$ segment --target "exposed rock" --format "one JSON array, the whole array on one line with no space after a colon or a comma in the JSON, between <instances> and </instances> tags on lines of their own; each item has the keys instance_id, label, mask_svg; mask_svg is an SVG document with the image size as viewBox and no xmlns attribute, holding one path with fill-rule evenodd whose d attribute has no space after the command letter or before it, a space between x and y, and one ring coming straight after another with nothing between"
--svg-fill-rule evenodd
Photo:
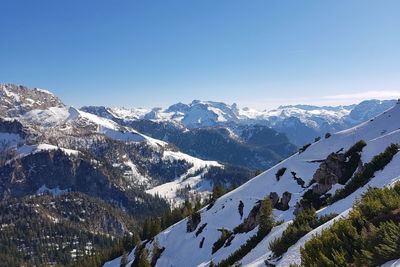
<instances>
[{"instance_id":1,"label":"exposed rock","mask_svg":"<svg viewBox=\"0 0 400 267\"><path fill-rule=\"evenodd\" d=\"M278 181L279 181L281 176L284 175L285 172L287 168L283 167L284 168L279 169L275 175L277 180Z\"/></svg>"},{"instance_id":2,"label":"exposed rock","mask_svg":"<svg viewBox=\"0 0 400 267\"><path fill-rule=\"evenodd\" d=\"M291 199L292 194L291 193L286 191L287 192L284 192L280 201L278 205L280 206L280 210L285 210L289 209L289 203Z\"/></svg>"},{"instance_id":3,"label":"exposed rock","mask_svg":"<svg viewBox=\"0 0 400 267\"><path fill-rule=\"evenodd\" d=\"M260 216L259 211L261 206L261 202L259 201L252 209L249 213L249 214L241 224L237 226L234 230L234 233L246 233L252 230L258 225Z\"/></svg>"},{"instance_id":4,"label":"exposed rock","mask_svg":"<svg viewBox=\"0 0 400 267\"><path fill-rule=\"evenodd\" d=\"M199 248L203 248L204 240L205 242L205 238L204 236L200 242L199 247Z\"/></svg>"},{"instance_id":5,"label":"exposed rock","mask_svg":"<svg viewBox=\"0 0 400 267\"><path fill-rule=\"evenodd\" d=\"M65 105L56 96L51 93L47 91L35 88L31 90L26 87L17 85L9 84L0 85L0 115L3 117L14 117L35 109L46 109L50 107L62 107Z\"/></svg>"},{"instance_id":6,"label":"exposed rock","mask_svg":"<svg viewBox=\"0 0 400 267\"><path fill-rule=\"evenodd\" d=\"M242 219L243 215L244 203L240 200L239 204L238 209L241 219Z\"/></svg>"},{"instance_id":7,"label":"exposed rock","mask_svg":"<svg viewBox=\"0 0 400 267\"><path fill-rule=\"evenodd\" d=\"M271 192L269 197L270 197L272 204L273 207L275 207L279 201L279 195L275 192Z\"/></svg>"},{"instance_id":8,"label":"exposed rock","mask_svg":"<svg viewBox=\"0 0 400 267\"><path fill-rule=\"evenodd\" d=\"M291 173L293 177L293 178L297 183L299 185L303 188L305 188L305 183L303 179L299 177L297 177L297 173L292 171Z\"/></svg>"},{"instance_id":9,"label":"exposed rock","mask_svg":"<svg viewBox=\"0 0 400 267\"><path fill-rule=\"evenodd\" d=\"M317 194L321 195L325 193L331 189L334 184L338 183L340 177L342 177L345 171L344 167L344 163L346 159L343 153L338 154L334 153L331 153L324 162L322 162L317 170L313 176L313 180L317 181L313 188L313 192Z\"/></svg>"},{"instance_id":10,"label":"exposed rock","mask_svg":"<svg viewBox=\"0 0 400 267\"><path fill-rule=\"evenodd\" d=\"M324 196L328 191L332 189L332 186L338 183L344 185L353 175L357 169L362 170L362 165L360 152L366 144L362 139L345 152L343 152L343 148L336 152L329 155L326 159L322 161L319 167L314 174L311 180L313 185L311 189L304 193L303 198L300 202L296 204L295 213L296 214L305 208L309 208L313 207L317 209L321 208L325 203L327 196Z\"/></svg>"},{"instance_id":11,"label":"exposed rock","mask_svg":"<svg viewBox=\"0 0 400 267\"><path fill-rule=\"evenodd\" d=\"M279 196L276 192L272 192L270 193L270 197L272 204L273 207L279 210L285 210L289 209L289 203L291 199L291 195L293 195L289 192L287 191L282 194L282 198L279 198Z\"/></svg>"}]
</instances>

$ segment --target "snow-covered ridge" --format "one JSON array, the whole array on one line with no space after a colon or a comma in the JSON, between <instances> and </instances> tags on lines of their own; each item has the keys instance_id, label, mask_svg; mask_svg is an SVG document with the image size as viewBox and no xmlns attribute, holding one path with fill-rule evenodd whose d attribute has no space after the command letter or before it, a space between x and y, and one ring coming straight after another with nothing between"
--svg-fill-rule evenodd
<instances>
[{"instance_id":1,"label":"snow-covered ridge","mask_svg":"<svg viewBox=\"0 0 400 267\"><path fill-rule=\"evenodd\" d=\"M230 105L220 102L195 100L188 104L179 103L166 108L154 108L150 110L145 109L127 108L115 108L95 107L89 112L105 115L104 112L110 114L116 118L127 121L132 121L145 119L160 122L166 122L188 128L219 127L230 127L233 129L235 125L249 125L258 124L268 126L279 132L285 133L291 142L297 146L301 146L312 141L315 137L324 135L328 132L336 132L354 126L375 116L390 108L395 104L396 100L367 100L355 105L343 106L319 106L301 105L281 106L276 109L270 110L258 110L246 107L242 108L235 104Z\"/></svg>"},{"instance_id":2,"label":"snow-covered ridge","mask_svg":"<svg viewBox=\"0 0 400 267\"><path fill-rule=\"evenodd\" d=\"M357 105L341 106L320 106L301 105L281 106L276 109L270 110L258 110L246 107L240 109L237 104L230 105L220 102L195 100L188 104L178 103L165 109L161 108L155 108L151 110L140 108L108 108L108 110L118 118L130 120L141 119L149 119L159 121L171 120L181 122L188 127L200 127L211 126L217 123L230 122L237 122L264 121L268 122L272 125L278 121L291 117L299 118L302 122L314 121L318 118L323 118L329 122L337 122L342 119L350 119L351 112L356 109L359 105L363 106L367 109L375 108L381 112L394 105L394 101L368 100ZM363 118L359 118L358 123L362 122Z\"/></svg>"},{"instance_id":3,"label":"snow-covered ridge","mask_svg":"<svg viewBox=\"0 0 400 267\"><path fill-rule=\"evenodd\" d=\"M111 166L121 172L121 182L116 185L123 191L131 188L150 189L159 184L159 180L172 179L166 174L160 173L163 167L167 169L176 164L183 174L177 178L175 188L169 188L169 194L177 194L176 190L180 190L189 184L193 186L191 193L195 194L199 192L205 196L211 191L213 185L203 181L201 174L205 174L211 166L221 168L224 166L216 162L202 160L182 153L168 143L145 135L130 127L121 125L107 117L103 117L77 109L71 106L64 105L54 94L42 89L30 89L22 86L12 85L0 85L0 115L3 121L11 124L4 123L0 132L0 151L8 153L4 159L6 164L12 163L29 155L34 155L40 152L60 150L68 157L86 157L93 154L111 160ZM13 129L11 123L17 121L18 126L26 130L26 136L15 134L22 129ZM95 150L102 146L110 150L105 152ZM133 151L124 151L124 146L131 147ZM99 166L103 163L93 159L94 164Z\"/></svg>"},{"instance_id":4,"label":"snow-covered ridge","mask_svg":"<svg viewBox=\"0 0 400 267\"><path fill-rule=\"evenodd\" d=\"M361 153L362 163L367 163L376 155L384 151L386 147L393 143L400 144L400 101L393 108L370 120L354 127L331 135L312 144L302 153L298 153L280 163L231 192L218 199L211 208L201 210L201 220L200 225L207 224L201 233L197 236L192 232L188 233L186 227L187 219L172 226L159 234L155 237L160 247L166 247L158 260L156 266L208 266L211 261L217 263L226 258L240 247L254 232L236 235L229 246L223 247L212 255L212 247L220 235L219 229L225 229L232 230L241 223L258 201L269 196L272 191L282 196L284 192L291 192L288 211L274 210L274 217L278 220L284 220L283 224L274 228L257 247L242 259L243 266L265 266L264 261L272 254L268 247L269 241L280 235L287 225L294 217L293 213L297 202L301 199L306 190L293 177L292 171L304 181L305 186L309 184L320 164L319 160L324 160L332 153L339 151L345 151L360 140L364 140L367 144ZM400 180L400 154L398 153L382 171L377 171L372 179L367 184L345 198L334 203L318 211L319 215L334 213L339 214L337 217L309 233L301 239L285 253L281 259L274 260L277 266L287 266L292 263L299 263L299 249L312 235L331 225L333 221L345 216L356 200L369 186L378 187L388 186ZM288 168L278 181L275 173L282 168ZM244 214L242 218L237 210L241 200L244 205ZM146 247L151 252L153 242L149 242ZM203 247L199 249L199 244L204 237ZM109 264L106 266L118 266Z\"/></svg>"}]
</instances>

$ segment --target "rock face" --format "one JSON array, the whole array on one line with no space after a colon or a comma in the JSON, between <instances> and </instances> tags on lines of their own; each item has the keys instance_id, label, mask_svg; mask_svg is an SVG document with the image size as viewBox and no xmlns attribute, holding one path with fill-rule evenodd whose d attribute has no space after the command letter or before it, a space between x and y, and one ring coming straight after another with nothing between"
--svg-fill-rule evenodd
<instances>
[{"instance_id":1,"label":"rock face","mask_svg":"<svg viewBox=\"0 0 400 267\"><path fill-rule=\"evenodd\" d=\"M324 194L331 189L333 185L338 183L340 178L345 174L345 168L344 164L346 159L344 153L331 153L324 162L322 162L320 166L317 170L313 176L313 180L317 183L312 188L314 193L320 195Z\"/></svg>"},{"instance_id":2,"label":"rock face","mask_svg":"<svg viewBox=\"0 0 400 267\"><path fill-rule=\"evenodd\" d=\"M15 85L11 84L6 84L4 85L0 85L0 97L2 105L0 107L0 115L3 117L15 117L22 114L35 109L46 109L50 107L64 107L65 105L61 102L59 98L47 91L35 88L36 89L31 90L24 86Z\"/></svg>"},{"instance_id":3,"label":"rock face","mask_svg":"<svg viewBox=\"0 0 400 267\"><path fill-rule=\"evenodd\" d=\"M291 193L286 191L286 192L283 193L281 199L279 196L276 192L271 192L269 196L272 202L272 206L277 209L280 210L284 211L288 209L289 209L289 203L291 199L292 194Z\"/></svg>"},{"instance_id":4,"label":"rock face","mask_svg":"<svg viewBox=\"0 0 400 267\"><path fill-rule=\"evenodd\" d=\"M258 225L260 217L260 211L259 213L261 206L261 202L258 202L251 210L247 217L245 218L243 222L236 230L236 232L242 233L246 233L252 230Z\"/></svg>"},{"instance_id":5,"label":"rock face","mask_svg":"<svg viewBox=\"0 0 400 267\"><path fill-rule=\"evenodd\" d=\"M361 154L362 150L366 144L364 141L360 140L345 152L342 152L343 148L336 152L329 154L325 160L318 160L313 162L321 162L318 169L315 172L311 181L310 188L303 195L303 199L299 202L296 203L295 210L295 214L306 208L313 206L317 208L321 207L327 197L326 193L332 189L333 185L338 184L345 185L347 181L351 178L357 169L362 170Z\"/></svg>"}]
</instances>

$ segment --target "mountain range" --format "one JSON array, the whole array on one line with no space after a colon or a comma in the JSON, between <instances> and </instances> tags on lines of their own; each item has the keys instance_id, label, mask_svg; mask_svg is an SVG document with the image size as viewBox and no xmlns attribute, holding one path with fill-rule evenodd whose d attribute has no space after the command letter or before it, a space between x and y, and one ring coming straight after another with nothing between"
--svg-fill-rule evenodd
<instances>
[{"instance_id":1,"label":"mountain range","mask_svg":"<svg viewBox=\"0 0 400 267\"><path fill-rule=\"evenodd\" d=\"M0 249L0 261L9 266L34 265L58 265L80 266L80 260L101 256L113 258L135 245L136 250L105 265L119 266L122 258L135 267L141 252L148 252L148 259L159 266L204 266L224 260L257 232L259 228L262 200L267 197L272 201L275 221L282 221L261 241L262 247L280 234L303 209L326 207L324 212L318 210L318 215L340 214L350 208L357 193L346 197L343 205L324 202L366 167L369 161L392 143L398 143L399 104L394 100L368 100L356 105L333 107L319 107L303 105L283 106L271 111L260 111L217 102L196 100L189 104L178 103L167 108L144 109L85 106L79 109L66 105L54 94L46 90L11 84L2 84L0 91L0 244L8 243ZM261 248L256 241L255 251L236 261L248 265L267 261L284 267L292 256L275 257ZM188 215L190 216L153 238L153 234L141 235L142 239L151 238L138 245L138 235L150 224L154 235L160 231L160 224L167 227ZM189 254L189 249L202 248L196 257L181 257L177 253ZM360 140L366 141L366 147L361 150L356 146ZM236 189L219 198L225 191ZM197 212L201 205L208 206ZM389 174L385 179L395 179ZM335 133L346 128L351 129Z\"/></svg>"},{"instance_id":2,"label":"mountain range","mask_svg":"<svg viewBox=\"0 0 400 267\"><path fill-rule=\"evenodd\" d=\"M219 102L195 100L189 104L180 103L172 105L166 109L158 108L149 109L137 108L112 108L100 107L84 108L84 110L91 110L98 115L106 116L110 118L116 118L126 121L138 121L143 120L163 123L167 123L189 129L202 129L212 127L223 127L231 130L232 135L235 135L240 138L244 126L255 125L269 127L281 133L285 133L291 143L300 146L313 141L316 137L325 135L328 132L334 132L352 127L373 117L394 106L397 100L367 100L357 104L345 106L325 106L297 105L281 106L276 109L260 111L249 108L239 108L237 104L230 105Z\"/></svg>"},{"instance_id":3,"label":"mountain range","mask_svg":"<svg viewBox=\"0 0 400 267\"><path fill-rule=\"evenodd\" d=\"M348 129L327 135L302 148L295 154L230 192L217 199L202 209L137 246L126 257L126 266L136 266L147 259L157 266L300 266L345 266L349 264L356 266L367 266L391 260L384 266L394 266L400 257L398 250L400 237L394 228L390 231L387 227L398 227L399 188L400 172L400 100L392 108L362 123ZM120 266L121 258L117 258L103 265L107 267ZM356 114L370 114L370 111L358 112ZM346 118L352 116L350 111Z\"/></svg>"}]
</instances>

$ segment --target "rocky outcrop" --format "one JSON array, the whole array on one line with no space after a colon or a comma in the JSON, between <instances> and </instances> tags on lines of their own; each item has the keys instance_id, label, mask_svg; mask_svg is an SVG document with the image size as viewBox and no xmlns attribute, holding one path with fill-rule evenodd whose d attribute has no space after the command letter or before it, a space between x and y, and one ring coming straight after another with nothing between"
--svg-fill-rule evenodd
<instances>
[{"instance_id":1,"label":"rocky outcrop","mask_svg":"<svg viewBox=\"0 0 400 267\"><path fill-rule=\"evenodd\" d=\"M305 188L305 184L304 180L300 177L297 177L297 173L292 171L291 173L293 178L297 183L299 185L303 188Z\"/></svg>"},{"instance_id":2,"label":"rocky outcrop","mask_svg":"<svg viewBox=\"0 0 400 267\"><path fill-rule=\"evenodd\" d=\"M22 124L16 120L7 120L0 118L0 133L6 133L15 134L19 135L22 139L26 137L27 136L27 132L26 130Z\"/></svg>"},{"instance_id":3,"label":"rocky outcrop","mask_svg":"<svg viewBox=\"0 0 400 267\"><path fill-rule=\"evenodd\" d=\"M281 211L288 210L289 208L289 203L291 199L292 194L289 192L287 191L283 193L281 199L279 196L276 192L271 192L269 197L270 197L272 204L273 207L279 210L283 210Z\"/></svg>"},{"instance_id":4,"label":"rocky outcrop","mask_svg":"<svg viewBox=\"0 0 400 267\"><path fill-rule=\"evenodd\" d=\"M50 107L63 107L64 105L60 100L60 99L51 93L45 90L34 88L36 89L30 89L24 86L17 85L11 84L6 84L4 85L0 85L0 115L3 117L15 117L22 114L35 109L46 109Z\"/></svg>"},{"instance_id":5,"label":"rocky outcrop","mask_svg":"<svg viewBox=\"0 0 400 267\"><path fill-rule=\"evenodd\" d=\"M236 227L233 232L236 234L237 233L246 233L252 230L257 226L259 222L261 202L258 202L251 210L248 215L241 224Z\"/></svg>"},{"instance_id":6,"label":"rocky outcrop","mask_svg":"<svg viewBox=\"0 0 400 267\"><path fill-rule=\"evenodd\" d=\"M312 188L314 193L321 195L325 193L331 189L333 185L339 182L340 177L344 177L343 176L345 172L345 166L344 164L346 160L345 154L341 153L337 154L335 153L331 153L324 162L322 162L317 170L313 176L313 180L317 183Z\"/></svg>"},{"instance_id":7,"label":"rocky outcrop","mask_svg":"<svg viewBox=\"0 0 400 267\"><path fill-rule=\"evenodd\" d=\"M308 190L303 194L303 198L300 202L296 203L295 210L295 214L296 214L305 208L309 208L313 207L317 210L326 204L326 199L329 195L325 195L328 191L332 189L333 185L338 184L338 183L344 185L353 175L357 169L362 169L361 157L360 153L366 144L361 140L356 143L349 149L345 152L341 149L335 153L331 153L325 160L322 160L320 165L314 174L312 180L312 188Z\"/></svg>"}]
</instances>

